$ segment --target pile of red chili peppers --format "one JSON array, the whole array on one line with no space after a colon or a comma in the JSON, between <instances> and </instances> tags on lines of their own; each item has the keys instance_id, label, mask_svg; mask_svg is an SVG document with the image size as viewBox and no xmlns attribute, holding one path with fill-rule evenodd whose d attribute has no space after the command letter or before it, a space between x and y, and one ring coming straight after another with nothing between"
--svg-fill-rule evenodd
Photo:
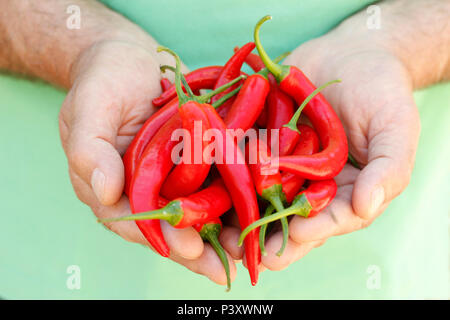
<instances>
[{"instance_id":1,"label":"pile of red chili peppers","mask_svg":"<svg viewBox=\"0 0 450 320\"><path fill-rule=\"evenodd\" d=\"M259 28L271 16L266 16L257 23L254 32L254 41L235 49L234 54L224 66L212 66L200 68L185 75L181 74L179 57L171 50L163 47L157 48L174 56L177 67L161 66L162 71L169 69L175 72L175 84L164 78L160 81L163 93L152 101L159 110L146 121L128 148L123 158L126 181L125 191L130 201L133 215L100 221L134 220L152 247L162 256L167 257L171 254L160 227L160 219L166 220L175 228L194 227L203 239L211 244L222 261L230 288L230 279L227 255L218 240L222 227L220 217L228 211L235 211L242 231L238 245L244 244L247 265L252 285L257 283L261 254L265 254L264 243L268 223L280 220L283 234L283 243L278 255L282 254L288 239L288 216L293 215L309 218L317 214L327 206L335 196L337 188L334 178L347 162L348 148L344 129L334 110L320 92L325 86L338 81L332 81L318 88L295 66L280 65L268 57L259 40ZM173 139L173 132L183 128L181 150L179 138ZM248 75L240 70L245 62L255 73ZM173 159L174 149L180 161L176 164ZM204 132L211 132L209 139L205 139ZM256 48L259 55L251 53ZM198 95L206 90L207 94Z\"/></svg>"}]
</instances>

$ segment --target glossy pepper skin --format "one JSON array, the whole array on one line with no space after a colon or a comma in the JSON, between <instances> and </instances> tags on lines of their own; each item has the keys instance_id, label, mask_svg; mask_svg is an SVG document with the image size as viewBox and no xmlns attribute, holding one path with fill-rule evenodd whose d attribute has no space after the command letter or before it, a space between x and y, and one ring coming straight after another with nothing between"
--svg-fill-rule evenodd
<instances>
[{"instance_id":1,"label":"glossy pepper skin","mask_svg":"<svg viewBox=\"0 0 450 320\"><path fill-rule=\"evenodd\" d=\"M328 206L335 196L337 191L337 185L333 179L327 179L329 180L315 181L311 181L308 187L297 195L292 203L291 207L273 214L265 216L243 230L239 238L238 243L239 247L242 244L247 235L256 229L266 224L291 215L298 215L306 218L310 218L316 215Z\"/></svg>"},{"instance_id":2,"label":"glossy pepper skin","mask_svg":"<svg viewBox=\"0 0 450 320\"><path fill-rule=\"evenodd\" d=\"M147 119L128 147L123 157L125 180L125 193L129 195L130 183L135 169L144 149L156 133L161 127L165 123L178 111L179 102L175 91L175 97L171 100L163 107L157 111ZM213 73L209 79L209 87L207 82L197 82L191 89L212 89L219 73L215 75Z\"/></svg>"},{"instance_id":3,"label":"glossy pepper skin","mask_svg":"<svg viewBox=\"0 0 450 320\"><path fill-rule=\"evenodd\" d=\"M253 126L264 107L265 101L270 89L269 83L266 77L262 74L253 74L246 79L234 102L224 120L228 128L233 129L237 129L239 128L245 131Z\"/></svg>"},{"instance_id":4,"label":"glossy pepper skin","mask_svg":"<svg viewBox=\"0 0 450 320\"><path fill-rule=\"evenodd\" d=\"M292 99L279 88L275 78L272 74L268 74L268 78L270 85L270 90L266 100L265 106L256 122L261 127L266 127L268 130L273 129L280 129L279 134L279 155L282 156L291 154L297 143L299 138L299 133L288 128L283 127L292 117L294 113L294 103ZM253 71L258 72L266 68L261 58L255 54L249 54L245 62L251 67ZM286 53L275 60L280 60L290 53ZM270 144L270 131L268 131L268 140Z\"/></svg>"},{"instance_id":5,"label":"glossy pepper skin","mask_svg":"<svg viewBox=\"0 0 450 320\"><path fill-rule=\"evenodd\" d=\"M161 195L170 200L182 196L186 196L198 190L206 179L210 170L211 163L203 160L203 151L209 143L203 139L203 133L210 129L209 121L202 108L185 108L180 110L181 114L183 129L193 134L184 137L184 151L183 156L186 157L187 152L192 156L185 162L182 158L182 162L175 166L166 179L161 189ZM197 132L196 126L200 128L200 132ZM200 155L200 159L196 158Z\"/></svg>"},{"instance_id":6,"label":"glossy pepper skin","mask_svg":"<svg viewBox=\"0 0 450 320\"><path fill-rule=\"evenodd\" d=\"M179 112L174 115L157 133L145 149L136 169L131 182L130 193L130 202L132 214L159 209L159 196L163 183L173 166L173 162L171 156L172 150L177 142L171 139L173 131L181 127L183 122L206 119L200 104L194 101L189 101L179 107ZM157 252L166 257L170 256L170 251L165 241L161 230L159 221L154 220L136 221L139 228L149 242ZM193 135L194 131L189 133Z\"/></svg>"},{"instance_id":7,"label":"glossy pepper skin","mask_svg":"<svg viewBox=\"0 0 450 320\"><path fill-rule=\"evenodd\" d=\"M285 196L282 190L282 178L279 170L270 166L271 158L271 154L266 142L260 139L256 139L254 140L250 140L246 147L246 155L248 158L248 164L255 186L257 193L264 199L270 202L273 207L278 211L285 209L283 203L285 199ZM283 233L283 240L282 245L278 253L278 256L282 254L287 244L289 235L288 224L287 218L282 218L281 220ZM260 230L260 246L262 250L261 252L264 253L264 239L261 239L263 232ZM252 159L255 155L257 159Z\"/></svg>"},{"instance_id":8,"label":"glossy pepper skin","mask_svg":"<svg viewBox=\"0 0 450 320\"><path fill-rule=\"evenodd\" d=\"M201 190L186 197L180 197L169 202L165 199L160 197L157 200L157 208L147 211L122 217L100 220L100 222L123 221L133 221L140 222L165 220L170 223L173 227L181 229L206 222L219 217L231 208L232 204L230 196L224 184L222 179L218 178L213 181L209 186Z\"/></svg>"},{"instance_id":9,"label":"glossy pepper skin","mask_svg":"<svg viewBox=\"0 0 450 320\"><path fill-rule=\"evenodd\" d=\"M293 152L294 155L310 155L318 152L320 147L319 139L313 128L307 125L299 124L298 126L299 132L300 130L299 140ZM282 172L281 176L282 178L282 187L288 203L291 203L300 190L304 183L305 179L294 174L289 172Z\"/></svg>"},{"instance_id":10,"label":"glossy pepper skin","mask_svg":"<svg viewBox=\"0 0 450 320\"><path fill-rule=\"evenodd\" d=\"M259 210L253 182L250 172L247 166L243 155L234 140L227 131L227 127L214 108L207 105L205 111L207 114L211 127L217 129L223 138L216 151L221 163L216 162L216 166L220 173L229 192L242 230L259 218ZM258 230L253 230L245 240L245 252L247 263L252 285L256 285L258 279L259 267L261 260L258 235ZM232 163L227 163L226 157L227 152L232 152L236 157L236 161Z\"/></svg>"},{"instance_id":11,"label":"glossy pepper skin","mask_svg":"<svg viewBox=\"0 0 450 320\"><path fill-rule=\"evenodd\" d=\"M132 178L144 150L148 144L159 130L173 115L177 113L178 107L178 99L174 99L147 119L128 147L123 157L124 170L125 176L125 187L124 192L128 195L130 194L130 190Z\"/></svg>"},{"instance_id":12,"label":"glossy pepper skin","mask_svg":"<svg viewBox=\"0 0 450 320\"><path fill-rule=\"evenodd\" d=\"M171 81L168 79L163 77L162 79L161 77L160 83L162 91L163 92L167 91L172 85Z\"/></svg>"},{"instance_id":13,"label":"glossy pepper skin","mask_svg":"<svg viewBox=\"0 0 450 320\"><path fill-rule=\"evenodd\" d=\"M151 210L159 209L159 192L163 182L170 171L173 165L170 154L177 141L171 141L170 137L173 131L182 125L181 118L177 115L169 120L156 134L152 140L147 146L144 151L137 166L131 182L129 194L131 210L134 214ZM136 223L145 237L156 251L162 256L167 257L170 255L170 250L164 239L161 229L159 220L147 220L143 221L136 221Z\"/></svg>"},{"instance_id":14,"label":"glossy pepper skin","mask_svg":"<svg viewBox=\"0 0 450 320\"><path fill-rule=\"evenodd\" d=\"M314 127L320 139L323 150L321 152L311 155L295 155L280 157L279 162L280 169L292 172L305 178L314 180L331 178L337 175L343 168L347 160L348 148L346 135L342 124L335 112L323 95L319 93L307 104L303 111L309 119ZM254 34L256 46L261 57L267 68L275 77L279 84L279 88L295 100L299 106L316 88L303 72L294 66L280 66L271 61L261 45L259 38L259 29L263 22L271 18L270 16L266 16L257 23Z\"/></svg>"},{"instance_id":15,"label":"glossy pepper skin","mask_svg":"<svg viewBox=\"0 0 450 320\"><path fill-rule=\"evenodd\" d=\"M177 97L175 97L151 116L146 121L134 138L127 149L123 157L125 180L125 188L124 190L125 194L129 195L130 187L130 183L138 162L144 149L151 140L155 134L161 127L165 123L175 114L177 113L179 105L179 101ZM203 89L212 89L219 73L210 81L210 87L199 87L196 85L204 85L200 82L196 82L194 86L190 89L196 90ZM202 97L207 98L208 94Z\"/></svg>"},{"instance_id":16,"label":"glossy pepper skin","mask_svg":"<svg viewBox=\"0 0 450 320\"><path fill-rule=\"evenodd\" d=\"M268 141L271 142L270 135L271 129L279 129L279 155L282 156L291 154L297 143L300 136L298 132L290 130L289 128L283 127L291 119L294 114L294 103L292 99L279 88L274 78L271 74L269 77L270 87L270 91L267 97L266 107L267 109L267 122L266 126L268 130Z\"/></svg>"},{"instance_id":17,"label":"glossy pepper skin","mask_svg":"<svg viewBox=\"0 0 450 320\"><path fill-rule=\"evenodd\" d=\"M227 62L224 66L216 82L214 89L215 89L227 83L240 75L241 69L244 62L249 53L255 48L255 44L253 42L249 42L236 52ZM213 97L211 101L213 103L219 99L225 94L234 89L233 87L226 91ZM233 98L219 108L227 108L226 105L229 104L231 105L233 101Z\"/></svg>"}]
</instances>

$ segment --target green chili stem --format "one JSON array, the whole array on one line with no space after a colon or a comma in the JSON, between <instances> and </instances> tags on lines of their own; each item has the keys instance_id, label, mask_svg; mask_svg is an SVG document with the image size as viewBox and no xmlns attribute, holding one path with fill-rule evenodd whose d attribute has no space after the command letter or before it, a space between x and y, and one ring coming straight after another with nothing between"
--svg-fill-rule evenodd
<instances>
[{"instance_id":1,"label":"green chili stem","mask_svg":"<svg viewBox=\"0 0 450 320\"><path fill-rule=\"evenodd\" d=\"M231 285L231 280L229 264L227 256L224 249L220 243L218 239L218 235L216 233L210 232L206 232L204 236L211 245L215 251L222 263L225 270L226 275L227 279L227 290L225 291L230 291Z\"/></svg>"},{"instance_id":2,"label":"green chili stem","mask_svg":"<svg viewBox=\"0 0 450 320\"><path fill-rule=\"evenodd\" d=\"M291 119L287 124L283 126L289 128L294 131L300 133L297 127L297 123L301 114L301 113L307 104L318 94L325 88L332 84L337 83L342 81L340 79L336 79L328 82L317 88L305 99L296 111L292 118Z\"/></svg>"},{"instance_id":3,"label":"green chili stem","mask_svg":"<svg viewBox=\"0 0 450 320\"><path fill-rule=\"evenodd\" d=\"M269 15L266 16L259 20L255 27L254 32L254 37L255 45L260 56L263 62L266 67L275 77L278 81L283 77L283 68L270 59L270 58L262 46L260 40L259 32L262 24L266 21L271 19L273 18Z\"/></svg>"},{"instance_id":4,"label":"green chili stem","mask_svg":"<svg viewBox=\"0 0 450 320\"><path fill-rule=\"evenodd\" d=\"M242 85L239 86L239 87L231 91L223 96L212 104L212 106L216 109L219 107L228 100L239 92L242 87Z\"/></svg>"},{"instance_id":5,"label":"green chili stem","mask_svg":"<svg viewBox=\"0 0 450 320\"><path fill-rule=\"evenodd\" d=\"M285 249L288 241L289 235L289 226L287 217L284 217L280 219L280 220L282 228L283 238L282 245L280 249L276 254L278 255L276 256L281 256ZM273 196L268 199L268 200L276 210L278 212L282 211L284 210L284 206L282 201L281 200L279 194L278 196L274 194Z\"/></svg>"},{"instance_id":6,"label":"green chili stem","mask_svg":"<svg viewBox=\"0 0 450 320\"><path fill-rule=\"evenodd\" d=\"M305 196L303 194L294 201L292 206L288 208L278 212L266 217L264 217L254 222L245 228L242 232L239 238L238 242L238 246L242 246L244 240L247 235L253 230L263 225L280 219L281 218L289 216L294 214L302 216L307 217L311 210L311 206Z\"/></svg>"},{"instance_id":7,"label":"green chili stem","mask_svg":"<svg viewBox=\"0 0 450 320\"><path fill-rule=\"evenodd\" d=\"M245 75L241 75L237 77L229 82L218 88L213 90L212 91L200 96L195 96L189 86L184 76L184 75L181 74L181 80L183 84L184 87L188 88L187 91L192 97L194 97L197 102L201 103L205 103L207 102L215 95L223 92L234 85L238 82L246 78L246 76ZM171 66L167 65L163 65L159 67L163 72L167 70L173 71L177 70ZM229 93L234 92L234 94L228 95L228 99L240 90L234 90ZM224 99L222 103L227 100L227 99Z\"/></svg>"},{"instance_id":8,"label":"green chili stem","mask_svg":"<svg viewBox=\"0 0 450 320\"><path fill-rule=\"evenodd\" d=\"M353 156L349 153L348 154L348 160L351 164L354 167L361 170L361 167Z\"/></svg>"},{"instance_id":9,"label":"green chili stem","mask_svg":"<svg viewBox=\"0 0 450 320\"><path fill-rule=\"evenodd\" d=\"M154 220L156 219L165 220L171 224L172 226L176 226L183 217L184 214L181 206L180 202L175 200L176 201L172 201L163 208L158 209L150 211L133 214L125 216L112 218L98 219L98 222L102 223L109 222L125 221L148 220Z\"/></svg>"},{"instance_id":10,"label":"green chili stem","mask_svg":"<svg viewBox=\"0 0 450 320\"><path fill-rule=\"evenodd\" d=\"M265 237L268 226L268 224L265 224L261 226L259 237L259 242L260 246L261 254L265 256L267 253L265 249ZM266 209L264 216L265 217L270 216L273 212L276 209L271 205L269 205Z\"/></svg>"},{"instance_id":11,"label":"green chili stem","mask_svg":"<svg viewBox=\"0 0 450 320\"><path fill-rule=\"evenodd\" d=\"M283 60L292 53L289 51L287 52L286 52L277 57L273 60L273 62L278 64L279 63Z\"/></svg>"},{"instance_id":12,"label":"green chili stem","mask_svg":"<svg viewBox=\"0 0 450 320\"><path fill-rule=\"evenodd\" d=\"M175 52L168 48L167 47L159 46L157 49L158 52L164 51L168 53L174 57L176 62L175 77L175 85L177 94L179 101L179 106L181 106L188 102L190 100L187 95L186 95L182 89L181 84L181 80L182 76L181 71L181 61L179 57ZM188 93L190 89L190 88L187 87L186 89Z\"/></svg>"}]
</instances>

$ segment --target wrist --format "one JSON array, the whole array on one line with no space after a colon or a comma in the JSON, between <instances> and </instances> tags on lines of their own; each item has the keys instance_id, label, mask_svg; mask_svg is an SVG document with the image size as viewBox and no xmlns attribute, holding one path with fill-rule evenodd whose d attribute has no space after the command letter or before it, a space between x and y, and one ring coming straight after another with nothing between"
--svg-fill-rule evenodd
<instances>
[{"instance_id":1,"label":"wrist","mask_svg":"<svg viewBox=\"0 0 450 320\"><path fill-rule=\"evenodd\" d=\"M370 28L368 22L372 17L365 9L349 18L333 31L341 37L348 37L346 44L355 50L375 50L388 54L395 58L403 65L410 77L413 88L420 88L450 78L450 48L448 44L450 40L450 26L447 22L450 4L437 0L399 0L395 1L384 1L377 4L378 10L379 28Z\"/></svg>"}]
</instances>

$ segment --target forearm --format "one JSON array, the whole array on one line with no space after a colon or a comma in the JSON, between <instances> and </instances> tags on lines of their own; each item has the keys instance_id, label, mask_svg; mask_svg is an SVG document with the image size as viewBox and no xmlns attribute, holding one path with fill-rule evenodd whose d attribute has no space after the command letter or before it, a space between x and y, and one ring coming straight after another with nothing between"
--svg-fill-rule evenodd
<instances>
[{"instance_id":1,"label":"forearm","mask_svg":"<svg viewBox=\"0 0 450 320\"><path fill-rule=\"evenodd\" d=\"M133 42L153 52L157 45L156 41L138 27L120 15L110 10L98 2L91 0L42 0L38 1L20 0L0 0L0 69L6 70L38 77L62 87L69 88L71 83L70 76L71 69L81 52L99 42L109 40L113 40ZM66 12L69 5L77 5L80 9L80 29L71 29L67 27L67 20L71 14Z\"/></svg>"},{"instance_id":2,"label":"forearm","mask_svg":"<svg viewBox=\"0 0 450 320\"><path fill-rule=\"evenodd\" d=\"M414 88L420 88L437 82L450 80L450 0L392 0L377 3L380 10L380 29L370 28L366 25L370 15L365 10L350 18L339 26L336 31L349 35L355 35L366 44L384 47L398 57L403 63L409 72ZM348 45L359 45L358 41Z\"/></svg>"}]
</instances>

